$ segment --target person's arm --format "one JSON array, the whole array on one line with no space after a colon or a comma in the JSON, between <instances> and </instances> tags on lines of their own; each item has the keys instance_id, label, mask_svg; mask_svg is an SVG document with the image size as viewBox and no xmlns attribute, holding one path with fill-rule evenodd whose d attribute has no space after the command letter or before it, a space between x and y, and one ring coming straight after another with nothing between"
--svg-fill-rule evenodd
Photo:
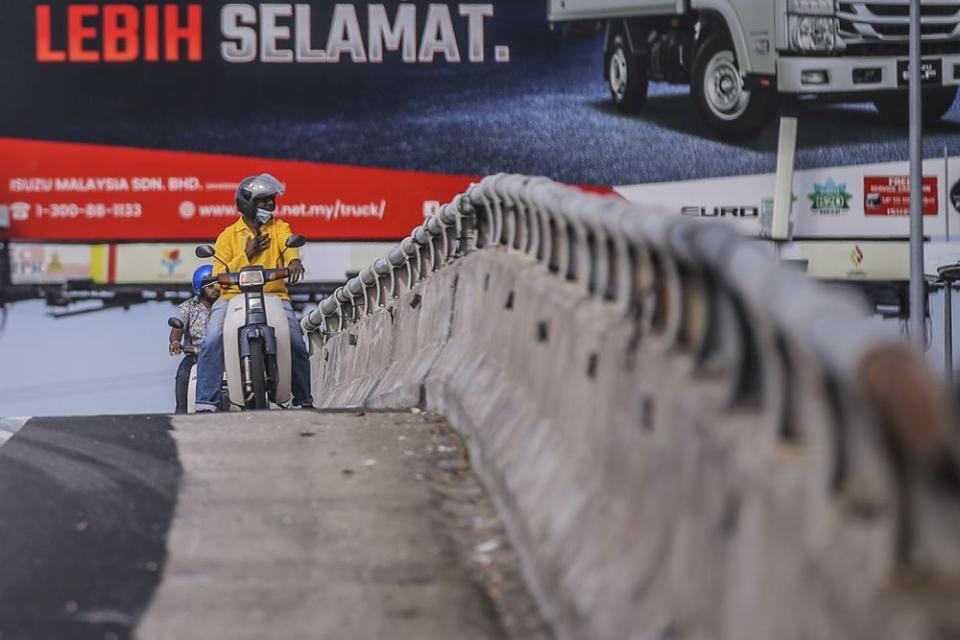
<instances>
[{"instance_id":1,"label":"person's arm","mask_svg":"<svg viewBox=\"0 0 960 640\"><path fill-rule=\"evenodd\" d=\"M189 331L189 316L186 311L181 306L177 306L175 316L183 322L184 329L171 328L169 339L169 345L168 350L171 355L176 355L182 352L182 339L185 331Z\"/></svg>"},{"instance_id":2,"label":"person's arm","mask_svg":"<svg viewBox=\"0 0 960 640\"><path fill-rule=\"evenodd\" d=\"M283 255L290 273L287 281L291 284L298 282L303 276L305 270L302 262L299 248L292 247L286 249ZM288 223L280 221L282 223L278 225L277 236L280 244L281 252L286 246L286 240L293 235L290 227Z\"/></svg>"},{"instance_id":3,"label":"person's arm","mask_svg":"<svg viewBox=\"0 0 960 640\"><path fill-rule=\"evenodd\" d=\"M175 328L171 328L169 339L169 345L168 350L171 356L181 353L182 349L181 339L183 335L183 331Z\"/></svg>"},{"instance_id":4,"label":"person's arm","mask_svg":"<svg viewBox=\"0 0 960 640\"><path fill-rule=\"evenodd\" d=\"M262 260L256 260L258 256L268 249L271 242L270 234L266 233L259 229L256 235L248 239L244 248L244 256L249 264L262 264Z\"/></svg>"},{"instance_id":5,"label":"person's arm","mask_svg":"<svg viewBox=\"0 0 960 640\"><path fill-rule=\"evenodd\" d=\"M227 271L221 261L225 262L229 264L229 260L231 252L226 238L226 231L222 231L218 236L214 247L216 258L213 259L212 268L213 266L213 276L217 276Z\"/></svg>"},{"instance_id":6,"label":"person's arm","mask_svg":"<svg viewBox=\"0 0 960 640\"><path fill-rule=\"evenodd\" d=\"M235 245L239 239L230 226L218 235L215 247L216 256L221 260L213 260L213 275L216 276L226 272L238 272L242 267L250 265L242 246L238 249ZM220 261L226 262L226 267Z\"/></svg>"}]
</instances>

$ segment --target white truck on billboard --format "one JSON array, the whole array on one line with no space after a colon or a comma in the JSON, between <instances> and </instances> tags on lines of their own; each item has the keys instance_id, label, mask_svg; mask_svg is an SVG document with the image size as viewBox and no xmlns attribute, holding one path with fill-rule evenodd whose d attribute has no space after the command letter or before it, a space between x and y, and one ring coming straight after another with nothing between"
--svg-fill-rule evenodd
<instances>
[{"instance_id":1,"label":"white truck on billboard","mask_svg":"<svg viewBox=\"0 0 960 640\"><path fill-rule=\"evenodd\" d=\"M548 0L549 21L605 21L604 72L615 104L622 112L637 113L644 107L649 80L689 84L697 110L709 128L722 138L742 138L766 124L780 95L843 102L872 102L885 119L902 123L907 121L908 40L910 0ZM960 0L921 0L923 115L925 123L937 121L950 110L960 84Z\"/></svg>"}]
</instances>

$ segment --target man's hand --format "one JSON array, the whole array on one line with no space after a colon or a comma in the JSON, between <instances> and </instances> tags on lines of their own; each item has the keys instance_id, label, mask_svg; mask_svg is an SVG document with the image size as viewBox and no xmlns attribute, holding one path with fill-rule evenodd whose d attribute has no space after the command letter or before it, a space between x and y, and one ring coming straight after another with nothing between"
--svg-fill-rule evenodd
<instances>
[{"instance_id":1,"label":"man's hand","mask_svg":"<svg viewBox=\"0 0 960 640\"><path fill-rule=\"evenodd\" d=\"M266 234L259 234L258 234L248 239L246 243L245 251L248 261L252 262L256 256L269 247L270 243L270 236Z\"/></svg>"},{"instance_id":2,"label":"man's hand","mask_svg":"<svg viewBox=\"0 0 960 640\"><path fill-rule=\"evenodd\" d=\"M305 270L300 259L294 259L289 263L288 268L289 272L288 283L294 284L302 278Z\"/></svg>"},{"instance_id":3,"label":"man's hand","mask_svg":"<svg viewBox=\"0 0 960 640\"><path fill-rule=\"evenodd\" d=\"M180 342L175 340L170 342L169 347L169 352L171 356L173 356L182 353L182 347Z\"/></svg>"}]
</instances>

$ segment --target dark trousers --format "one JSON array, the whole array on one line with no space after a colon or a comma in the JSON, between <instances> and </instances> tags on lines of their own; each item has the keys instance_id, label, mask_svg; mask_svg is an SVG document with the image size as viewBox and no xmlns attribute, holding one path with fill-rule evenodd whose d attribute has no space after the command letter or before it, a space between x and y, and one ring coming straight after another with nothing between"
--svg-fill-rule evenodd
<instances>
[{"instance_id":1,"label":"dark trousers","mask_svg":"<svg viewBox=\"0 0 960 640\"><path fill-rule=\"evenodd\" d=\"M196 357L192 355L185 355L180 364L176 376L176 383L175 387L176 399L176 414L186 414L188 405L187 394L188 396L189 381L191 369L196 362Z\"/></svg>"}]
</instances>

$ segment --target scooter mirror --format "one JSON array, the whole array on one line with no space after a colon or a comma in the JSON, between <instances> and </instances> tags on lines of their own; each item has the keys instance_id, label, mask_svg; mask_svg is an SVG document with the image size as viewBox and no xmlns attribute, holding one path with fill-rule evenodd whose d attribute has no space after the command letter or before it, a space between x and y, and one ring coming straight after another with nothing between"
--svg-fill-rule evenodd
<instances>
[{"instance_id":1,"label":"scooter mirror","mask_svg":"<svg viewBox=\"0 0 960 640\"><path fill-rule=\"evenodd\" d=\"M301 235L292 235L287 239L285 243L286 247L291 248L297 248L302 247L306 243L306 239Z\"/></svg>"},{"instance_id":2,"label":"scooter mirror","mask_svg":"<svg viewBox=\"0 0 960 640\"><path fill-rule=\"evenodd\" d=\"M198 258L209 258L215 256L215 251L212 245L200 245L196 247L195 254Z\"/></svg>"},{"instance_id":3,"label":"scooter mirror","mask_svg":"<svg viewBox=\"0 0 960 640\"><path fill-rule=\"evenodd\" d=\"M168 320L168 325L175 329L184 330L184 324L182 320L176 317L170 317Z\"/></svg>"}]
</instances>

